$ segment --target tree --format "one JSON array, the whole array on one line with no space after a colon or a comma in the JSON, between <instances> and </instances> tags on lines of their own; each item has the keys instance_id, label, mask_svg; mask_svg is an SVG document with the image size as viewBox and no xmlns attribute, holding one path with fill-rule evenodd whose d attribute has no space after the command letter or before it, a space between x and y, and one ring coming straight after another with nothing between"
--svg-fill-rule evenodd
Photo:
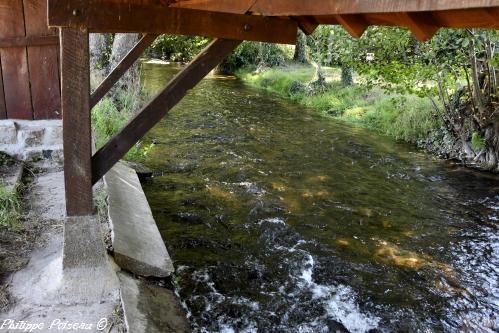
<instances>
[{"instance_id":1,"label":"tree","mask_svg":"<svg viewBox=\"0 0 499 333\"><path fill-rule=\"evenodd\" d=\"M306 56L306 36L299 28L298 30L297 41L295 47L294 53L293 60L300 63L306 63L308 62Z\"/></svg>"},{"instance_id":2,"label":"tree","mask_svg":"<svg viewBox=\"0 0 499 333\"><path fill-rule=\"evenodd\" d=\"M140 34L130 33L116 33L113 41L110 62L108 68L110 72L114 67L116 67L123 58L135 45L139 39ZM133 88L138 86L139 82L139 74L138 65L134 64L120 80L117 84L117 88L126 90L129 88Z\"/></svg>"}]
</instances>

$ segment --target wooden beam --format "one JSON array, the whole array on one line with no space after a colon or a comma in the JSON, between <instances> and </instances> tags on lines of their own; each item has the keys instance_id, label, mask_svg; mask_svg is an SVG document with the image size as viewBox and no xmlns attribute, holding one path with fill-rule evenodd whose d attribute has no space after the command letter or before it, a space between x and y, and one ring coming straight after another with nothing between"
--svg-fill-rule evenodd
<instances>
[{"instance_id":1,"label":"wooden beam","mask_svg":"<svg viewBox=\"0 0 499 333\"><path fill-rule=\"evenodd\" d=\"M1 57L0 60L0 119L4 119L7 118L7 112L5 102L4 90L3 83L2 69L1 62Z\"/></svg>"},{"instance_id":2,"label":"wooden beam","mask_svg":"<svg viewBox=\"0 0 499 333\"><path fill-rule=\"evenodd\" d=\"M92 109L109 91L113 86L123 75L136 61L143 53L145 49L151 45L157 37L157 34L145 34L129 52L125 56L120 62L96 89L92 94L90 98L90 108Z\"/></svg>"},{"instance_id":3,"label":"wooden beam","mask_svg":"<svg viewBox=\"0 0 499 333\"><path fill-rule=\"evenodd\" d=\"M62 28L60 32L61 40L61 91L63 120L64 168L66 203L67 216L93 215L92 190L91 153L91 127L89 101L90 82L89 65L89 44L88 32L84 30L68 28Z\"/></svg>"},{"instance_id":4,"label":"wooden beam","mask_svg":"<svg viewBox=\"0 0 499 333\"><path fill-rule=\"evenodd\" d=\"M438 23L431 13L405 13L403 14L405 25L410 29L413 34L419 41L423 42L428 40L432 38L439 28Z\"/></svg>"},{"instance_id":5,"label":"wooden beam","mask_svg":"<svg viewBox=\"0 0 499 333\"><path fill-rule=\"evenodd\" d=\"M27 36L4 38L0 38L0 48L19 47L36 46L55 45L59 45L59 36L55 35L50 36Z\"/></svg>"},{"instance_id":6,"label":"wooden beam","mask_svg":"<svg viewBox=\"0 0 499 333\"><path fill-rule=\"evenodd\" d=\"M179 73L174 77L162 92L161 92L133 118L129 122L121 131L107 142L92 158L92 182L95 183L120 159L124 156L131 147L135 144L175 106L184 96L191 89L231 52L240 44L240 41L233 40L217 39L206 48Z\"/></svg>"},{"instance_id":7,"label":"wooden beam","mask_svg":"<svg viewBox=\"0 0 499 333\"><path fill-rule=\"evenodd\" d=\"M145 0L139 2L108 0L87 1L83 0L49 0L49 25L64 27L87 27L90 32L138 32L160 34L169 34L188 35L240 40L248 40L292 44L296 42L297 23L293 20L269 17L247 15L231 14L174 8L170 8L157 1Z\"/></svg>"},{"instance_id":8,"label":"wooden beam","mask_svg":"<svg viewBox=\"0 0 499 333\"><path fill-rule=\"evenodd\" d=\"M361 0L354 1L352 0L316 0L312 1L296 0L256 0L254 4L249 11L263 15L274 16L292 16L315 15L357 14L370 13L420 12L476 8L487 8L499 6L499 0L469 0L465 1L449 0ZM210 10L208 4L213 4L218 0L206 0L203 6L203 10ZM192 6L189 8L196 8Z\"/></svg>"},{"instance_id":9,"label":"wooden beam","mask_svg":"<svg viewBox=\"0 0 499 333\"><path fill-rule=\"evenodd\" d=\"M297 21L299 28L307 35L309 35L313 33L319 24L313 16L301 16L297 17L291 17L296 21Z\"/></svg>"},{"instance_id":10,"label":"wooden beam","mask_svg":"<svg viewBox=\"0 0 499 333\"><path fill-rule=\"evenodd\" d=\"M250 8L254 4L255 0L177 0L168 6L172 7L188 9L194 9L210 11L219 12L231 13L238 14L245 14Z\"/></svg>"},{"instance_id":11,"label":"wooden beam","mask_svg":"<svg viewBox=\"0 0 499 333\"><path fill-rule=\"evenodd\" d=\"M365 31L369 25L362 15L350 14L345 14L343 15L335 15L336 20L337 20L350 35L355 38L360 38Z\"/></svg>"}]
</instances>

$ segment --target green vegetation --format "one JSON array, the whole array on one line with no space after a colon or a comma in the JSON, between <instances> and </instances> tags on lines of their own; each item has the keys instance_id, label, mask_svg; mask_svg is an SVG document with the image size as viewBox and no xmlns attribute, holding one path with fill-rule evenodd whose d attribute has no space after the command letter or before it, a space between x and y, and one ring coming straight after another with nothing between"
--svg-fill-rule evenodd
<instances>
[{"instance_id":1,"label":"green vegetation","mask_svg":"<svg viewBox=\"0 0 499 333\"><path fill-rule=\"evenodd\" d=\"M436 116L435 111L429 99L422 98L414 95L401 95L390 93L378 88L367 89L360 85L344 87L340 81L342 71L338 68L322 68L328 81L327 89L324 93L314 94L307 86L314 78L315 67L293 64L289 66L271 69L256 73L243 70L238 71L237 75L254 86L264 88L283 97L289 98L314 110L327 117L331 117L366 127L401 140L414 143L428 136L430 132L438 130L442 125L440 118Z\"/></svg>"},{"instance_id":2,"label":"green vegetation","mask_svg":"<svg viewBox=\"0 0 499 333\"><path fill-rule=\"evenodd\" d=\"M486 148L485 140L484 139L479 133L475 132L473 134L472 132L471 147L472 147L474 151L478 152Z\"/></svg>"},{"instance_id":3,"label":"green vegetation","mask_svg":"<svg viewBox=\"0 0 499 333\"><path fill-rule=\"evenodd\" d=\"M4 228L15 229L20 216L21 208L21 200L19 194L15 188L11 189L7 189L6 187L0 185L0 228Z\"/></svg>"},{"instance_id":4,"label":"green vegetation","mask_svg":"<svg viewBox=\"0 0 499 333\"><path fill-rule=\"evenodd\" d=\"M134 114L141 104L142 98L139 94L120 90L115 95L116 99L104 98L92 109L92 123L97 149L101 147L112 137L119 132ZM131 161L142 161L146 156L150 146L146 145L139 141L126 155L123 159Z\"/></svg>"}]
</instances>

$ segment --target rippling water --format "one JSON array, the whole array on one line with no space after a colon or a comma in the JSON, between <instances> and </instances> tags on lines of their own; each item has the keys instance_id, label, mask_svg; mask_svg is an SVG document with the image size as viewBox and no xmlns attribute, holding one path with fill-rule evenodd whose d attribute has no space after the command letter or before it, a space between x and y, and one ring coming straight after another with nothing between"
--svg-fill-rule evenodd
<instances>
[{"instance_id":1,"label":"rippling water","mask_svg":"<svg viewBox=\"0 0 499 333\"><path fill-rule=\"evenodd\" d=\"M147 163L156 176L144 187L159 227L176 265L175 281L178 292L195 332L339 332L394 331L425 332L444 331L493 332L499 330L499 177L479 173L431 159L413 148L361 129L321 118L309 110L249 87L230 77L209 76L195 89L151 132L146 140L156 140L157 144L151 151ZM155 92L179 69L174 66L142 64L144 89Z\"/></svg>"}]
</instances>

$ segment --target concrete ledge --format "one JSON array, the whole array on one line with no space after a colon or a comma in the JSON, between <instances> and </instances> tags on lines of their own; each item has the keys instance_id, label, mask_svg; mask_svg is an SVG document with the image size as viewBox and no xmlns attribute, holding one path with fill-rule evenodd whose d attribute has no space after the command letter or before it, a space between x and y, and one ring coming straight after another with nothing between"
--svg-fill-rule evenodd
<instances>
[{"instance_id":1,"label":"concrete ledge","mask_svg":"<svg viewBox=\"0 0 499 333\"><path fill-rule=\"evenodd\" d=\"M135 171L120 162L109 171L104 178L108 191L109 217L111 229L111 237L115 261L120 267L135 274L143 276L168 277L174 270L172 262L157 227L150 208Z\"/></svg>"},{"instance_id":2,"label":"concrete ledge","mask_svg":"<svg viewBox=\"0 0 499 333\"><path fill-rule=\"evenodd\" d=\"M176 297L172 291L146 282L146 281L134 279L125 273L119 272L118 275L120 281L121 293L121 299L123 307L125 320L128 332L139 333L178 333L191 332L185 315Z\"/></svg>"},{"instance_id":3,"label":"concrete ledge","mask_svg":"<svg viewBox=\"0 0 499 333\"><path fill-rule=\"evenodd\" d=\"M57 161L62 161L63 154L62 137L62 120L0 120L0 150L5 152L20 159L25 160L51 159Z\"/></svg>"}]
</instances>

